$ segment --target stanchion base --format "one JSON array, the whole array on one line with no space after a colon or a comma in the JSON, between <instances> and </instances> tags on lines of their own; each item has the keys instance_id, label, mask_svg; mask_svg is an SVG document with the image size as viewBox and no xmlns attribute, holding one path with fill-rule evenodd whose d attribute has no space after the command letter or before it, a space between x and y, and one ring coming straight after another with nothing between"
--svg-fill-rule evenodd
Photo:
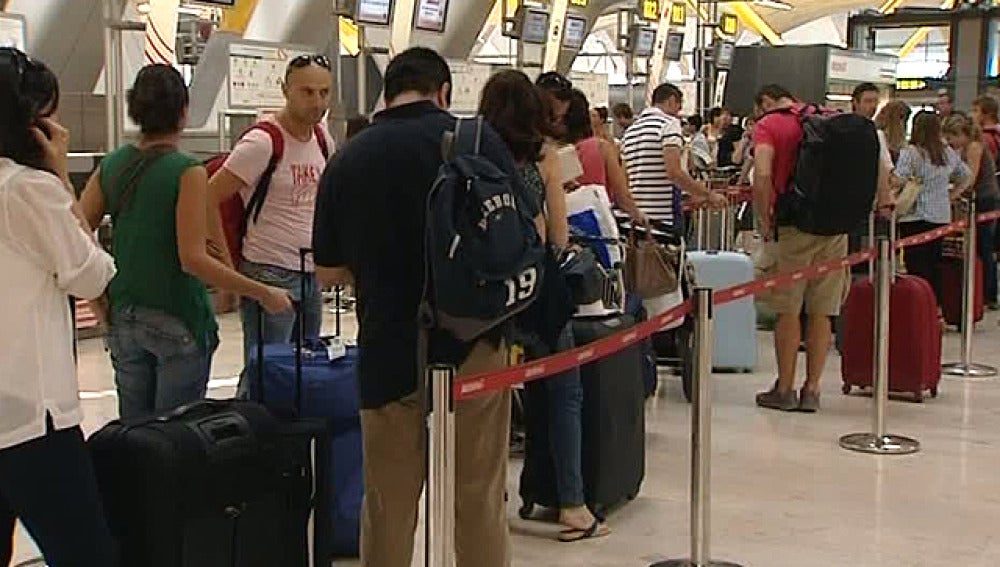
<instances>
[{"instance_id":1,"label":"stanchion base","mask_svg":"<svg viewBox=\"0 0 1000 567\"><path fill-rule=\"evenodd\" d=\"M742 567L741 565L734 563L722 561L712 561L700 564L688 559L676 559L656 563L650 566L653 567Z\"/></svg>"},{"instance_id":2,"label":"stanchion base","mask_svg":"<svg viewBox=\"0 0 1000 567\"><path fill-rule=\"evenodd\" d=\"M942 374L955 377L978 378L983 378L994 377L998 375L997 368L981 364L971 363L967 365L963 363L950 363L942 366Z\"/></svg>"},{"instance_id":3,"label":"stanchion base","mask_svg":"<svg viewBox=\"0 0 1000 567\"><path fill-rule=\"evenodd\" d=\"M857 433L841 437L839 443L842 448L863 453L899 455L911 454L920 450L920 443L913 439L895 435L887 435L882 437L869 433Z\"/></svg>"}]
</instances>

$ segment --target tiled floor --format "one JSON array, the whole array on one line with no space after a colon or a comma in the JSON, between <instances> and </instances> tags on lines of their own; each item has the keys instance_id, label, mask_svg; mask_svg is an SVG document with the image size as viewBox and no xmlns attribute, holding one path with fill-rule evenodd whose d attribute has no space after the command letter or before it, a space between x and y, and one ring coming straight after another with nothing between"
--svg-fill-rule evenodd
<instances>
[{"instance_id":1,"label":"tiled floor","mask_svg":"<svg viewBox=\"0 0 1000 567\"><path fill-rule=\"evenodd\" d=\"M890 430L918 438L923 444L922 452L908 457L877 457L846 452L837 445L839 435L869 429L871 400L861 396L844 397L840 392L838 358L831 355L824 387L824 410L817 415L781 414L754 408L752 394L773 380L774 365L769 336L762 333L760 370L752 375L716 375L714 383L712 551L716 557L756 567L847 566L911 567L947 565L994 567L1000 564L1000 380L974 381L944 379L940 397L922 404L892 402L889 409ZM648 410L647 478L639 498L609 518L614 534L602 540L573 544L553 542L554 526L517 520L517 501L510 503L516 566L547 567L574 565L593 567L645 566L657 560L688 555L689 407L682 403L677 379L665 376L665 396L651 401ZM115 403L110 369L100 341L85 341L81 351L81 388L85 391L86 429L90 432L115 415ZM215 364L213 396L232 395L232 378L241 366L238 322L231 316L223 317L223 344ZM980 361L1000 365L1000 329L991 315L976 334L975 353ZM959 335L952 332L946 336L945 359L955 360ZM35 555L29 540L21 534L17 558L22 560ZM516 494L518 462L511 467L510 488Z\"/></svg>"}]
</instances>

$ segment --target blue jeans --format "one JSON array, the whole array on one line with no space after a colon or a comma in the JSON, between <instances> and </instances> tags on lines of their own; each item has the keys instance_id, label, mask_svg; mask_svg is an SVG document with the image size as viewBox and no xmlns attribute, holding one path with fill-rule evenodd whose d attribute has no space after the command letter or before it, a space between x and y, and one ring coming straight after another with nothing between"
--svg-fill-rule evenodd
<instances>
[{"instance_id":1,"label":"blue jeans","mask_svg":"<svg viewBox=\"0 0 1000 567\"><path fill-rule=\"evenodd\" d=\"M584 485L582 474L582 415L583 391L579 369L575 368L564 373L543 381L546 391L548 404L549 434L550 449L554 464L558 499L561 508L573 508L585 505ZM575 342L569 324L560 336L558 346L560 352L574 348Z\"/></svg>"},{"instance_id":2,"label":"blue jeans","mask_svg":"<svg viewBox=\"0 0 1000 567\"><path fill-rule=\"evenodd\" d=\"M112 313L108 337L108 346L111 354L119 400L119 411L122 419L132 419L166 411L204 398L210 374L212 359L219 343L217 334L212 336L206 345L198 344L191 332L180 319L160 311L139 307L126 307Z\"/></svg>"},{"instance_id":3,"label":"blue jeans","mask_svg":"<svg viewBox=\"0 0 1000 567\"><path fill-rule=\"evenodd\" d=\"M997 221L979 224L977 238L978 252L983 264L983 282L984 300L987 304L996 303L998 299L998 286L997 263L994 249L997 227Z\"/></svg>"},{"instance_id":4,"label":"blue jeans","mask_svg":"<svg viewBox=\"0 0 1000 567\"><path fill-rule=\"evenodd\" d=\"M261 310L258 302L245 298L241 299L241 314L244 342L244 362L249 361L250 356L258 343L262 332L264 344L287 344L293 342L302 324L305 338L314 338L320 335L322 319L322 293L314 273L304 274L275 266L257 264L245 261L241 263L240 270L244 275L267 285L288 290L299 306L296 312L277 314L263 313L263 322L259 321ZM237 393L241 396L246 396L247 390L245 371L241 377ZM302 281L305 277L305 301L302 296Z\"/></svg>"}]
</instances>

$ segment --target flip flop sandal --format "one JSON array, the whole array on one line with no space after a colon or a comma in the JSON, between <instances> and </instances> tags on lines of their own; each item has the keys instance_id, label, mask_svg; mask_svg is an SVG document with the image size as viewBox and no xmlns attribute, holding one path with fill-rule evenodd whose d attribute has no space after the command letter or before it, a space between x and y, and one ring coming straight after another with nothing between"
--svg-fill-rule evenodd
<instances>
[{"instance_id":1,"label":"flip flop sandal","mask_svg":"<svg viewBox=\"0 0 1000 567\"><path fill-rule=\"evenodd\" d=\"M589 539L604 537L610 534L610 529L603 525L599 519L595 519L594 523L588 529L568 529L561 531L558 539L560 542L571 543Z\"/></svg>"}]
</instances>

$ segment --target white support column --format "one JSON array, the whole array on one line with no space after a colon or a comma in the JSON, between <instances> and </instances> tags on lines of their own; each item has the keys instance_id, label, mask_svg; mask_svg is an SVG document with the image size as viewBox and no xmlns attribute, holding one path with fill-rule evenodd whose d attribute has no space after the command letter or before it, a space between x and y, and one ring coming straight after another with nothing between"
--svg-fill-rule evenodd
<instances>
[{"instance_id":1,"label":"white support column","mask_svg":"<svg viewBox=\"0 0 1000 567\"><path fill-rule=\"evenodd\" d=\"M562 36L568 5L568 0L552 0L550 7L550 18L548 38L545 47L545 51L543 61L543 72L553 71L557 70L559 57L562 47Z\"/></svg>"},{"instance_id":2,"label":"white support column","mask_svg":"<svg viewBox=\"0 0 1000 567\"><path fill-rule=\"evenodd\" d=\"M159 63L171 65L176 64L176 45L178 18L178 9L180 5L180 0L149 0L150 11L147 16L145 40L144 44L145 60L146 64Z\"/></svg>"},{"instance_id":3,"label":"white support column","mask_svg":"<svg viewBox=\"0 0 1000 567\"><path fill-rule=\"evenodd\" d=\"M645 97L645 101L647 105L651 102L653 92L662 81L662 76L666 63L665 59L667 42L667 38L671 27L670 20L672 3L668 2L661 2L661 11L654 50L649 60L648 73Z\"/></svg>"},{"instance_id":4,"label":"white support column","mask_svg":"<svg viewBox=\"0 0 1000 567\"><path fill-rule=\"evenodd\" d=\"M411 41L413 28L414 14L416 7L416 0L396 0L393 14L393 18L391 30L391 36L390 57L405 50L411 46Z\"/></svg>"}]
</instances>

